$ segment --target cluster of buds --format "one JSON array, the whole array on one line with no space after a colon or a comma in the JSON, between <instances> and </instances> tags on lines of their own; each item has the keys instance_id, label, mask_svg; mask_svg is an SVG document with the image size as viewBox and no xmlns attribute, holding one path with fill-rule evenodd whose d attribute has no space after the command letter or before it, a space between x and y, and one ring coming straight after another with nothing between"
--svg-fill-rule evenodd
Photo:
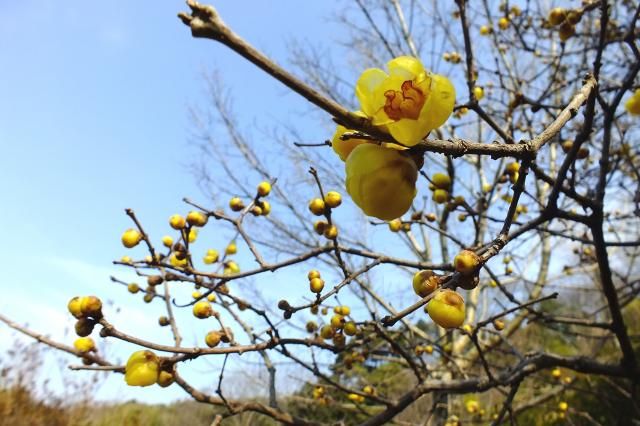
<instances>
[{"instance_id":1,"label":"cluster of buds","mask_svg":"<svg viewBox=\"0 0 640 426\"><path fill-rule=\"evenodd\" d=\"M68 303L68 310L77 320L74 327L75 331L79 338L74 341L74 348L82 354L96 351L96 345L92 338L88 337L92 332L95 326L103 316L102 311L102 303L100 299L95 296L84 296L82 297L73 297ZM91 362L86 359L82 360L86 363Z\"/></svg>"},{"instance_id":2,"label":"cluster of buds","mask_svg":"<svg viewBox=\"0 0 640 426\"><path fill-rule=\"evenodd\" d=\"M583 11L575 9L568 10L560 7L556 7L551 10L548 15L547 22L550 27L559 27L559 38L564 42L574 35L576 30L576 26L580 21L582 17Z\"/></svg>"},{"instance_id":3,"label":"cluster of buds","mask_svg":"<svg viewBox=\"0 0 640 426\"><path fill-rule=\"evenodd\" d=\"M443 59L445 62L449 62L455 64L462 62L462 57L458 52L452 51L454 52L445 52L443 55Z\"/></svg>"},{"instance_id":4,"label":"cluster of buds","mask_svg":"<svg viewBox=\"0 0 640 426\"><path fill-rule=\"evenodd\" d=\"M329 191L324 196L324 198L315 198L310 201L308 205L310 212L316 216L321 216L330 217L331 210L340 206L342 202L342 195L336 191ZM313 223L314 231L319 235L324 235L327 239L334 240L338 235L338 229L335 224L331 223L327 220L321 219Z\"/></svg>"}]
</instances>

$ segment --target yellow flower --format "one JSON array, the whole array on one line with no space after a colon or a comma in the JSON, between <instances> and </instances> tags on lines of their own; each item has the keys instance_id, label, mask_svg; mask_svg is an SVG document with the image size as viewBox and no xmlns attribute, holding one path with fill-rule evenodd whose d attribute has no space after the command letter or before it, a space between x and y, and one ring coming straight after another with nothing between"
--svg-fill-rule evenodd
<instances>
[{"instance_id":1,"label":"yellow flower","mask_svg":"<svg viewBox=\"0 0 640 426\"><path fill-rule=\"evenodd\" d=\"M626 101L625 105L625 109L631 114L634 115L640 115L640 89L639 89L634 92L634 94Z\"/></svg>"},{"instance_id":2,"label":"yellow flower","mask_svg":"<svg viewBox=\"0 0 640 426\"><path fill-rule=\"evenodd\" d=\"M455 101L455 89L449 79L443 76L427 72L417 58L406 56L400 56L388 62L389 75L381 69L373 68L365 70L361 75L356 86L356 95L361 103L361 108L365 115L371 118L373 125L382 127L387 130L395 140L407 146L414 146L432 130L442 125L452 113Z\"/></svg>"},{"instance_id":3,"label":"yellow flower","mask_svg":"<svg viewBox=\"0 0 640 426\"><path fill-rule=\"evenodd\" d=\"M125 381L130 386L148 386L153 385L157 381L159 373L159 359L154 353L148 350L141 350L133 353L128 360L125 369Z\"/></svg>"},{"instance_id":4,"label":"yellow flower","mask_svg":"<svg viewBox=\"0 0 640 426\"><path fill-rule=\"evenodd\" d=\"M339 156L342 161L346 161L347 158L353 149L357 146L363 143L366 143L366 140L362 139L354 138L350 138L343 141L341 138L343 134L352 131L341 125L338 125L335 132L331 142L333 150ZM354 114L358 116L367 117L360 111L356 111Z\"/></svg>"},{"instance_id":5,"label":"yellow flower","mask_svg":"<svg viewBox=\"0 0 640 426\"><path fill-rule=\"evenodd\" d=\"M374 144L364 144L355 148L346 161L346 187L354 202L362 209L365 214L387 221L400 217L409 209L416 194L417 167L412 159L403 155L399 151L382 147Z\"/></svg>"}]
</instances>

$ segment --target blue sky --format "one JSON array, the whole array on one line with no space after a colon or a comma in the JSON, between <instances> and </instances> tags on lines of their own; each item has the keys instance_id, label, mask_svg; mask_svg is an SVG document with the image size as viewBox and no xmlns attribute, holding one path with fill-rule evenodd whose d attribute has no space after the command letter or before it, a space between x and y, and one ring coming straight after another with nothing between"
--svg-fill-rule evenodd
<instances>
[{"instance_id":1,"label":"blue sky","mask_svg":"<svg viewBox=\"0 0 640 426\"><path fill-rule=\"evenodd\" d=\"M189 126L187 106L204 102L202 72L219 68L234 97L239 119L249 122L266 111L284 122L307 104L227 49L210 41L194 40L175 14L187 8L182 1L94 2L36 0L0 3L0 145L3 155L0 219L5 243L0 246L0 257L5 265L0 287L5 296L0 299L0 312L69 344L74 339L63 332L74 323L64 310L67 300L75 294L98 294L106 300L118 300L120 322L142 328L153 327L161 310L139 311L108 278L113 273L126 280L128 275L110 264L124 254L119 234L131 224L122 210L133 207L148 229L159 237L166 227L167 217L175 211L185 211L180 199L186 195L195 199L203 197L188 167L198 151L188 143ZM246 2L217 2L222 17L239 33L282 63L287 60L286 42L301 35L316 40L330 40L338 34L336 27L325 20L337 2L306 2L302 9L295 0L277 2ZM134 389L121 386L121 375L110 378L97 396L102 399L127 398L158 401L184 396L176 386L160 394L156 389ZM0 349L8 347L12 335L0 325Z\"/></svg>"}]
</instances>

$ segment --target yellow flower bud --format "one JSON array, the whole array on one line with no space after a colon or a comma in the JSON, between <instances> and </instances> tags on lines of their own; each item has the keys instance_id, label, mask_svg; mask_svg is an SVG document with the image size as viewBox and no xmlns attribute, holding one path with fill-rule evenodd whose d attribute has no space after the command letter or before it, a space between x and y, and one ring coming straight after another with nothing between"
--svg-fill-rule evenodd
<instances>
[{"instance_id":1,"label":"yellow flower bud","mask_svg":"<svg viewBox=\"0 0 640 426\"><path fill-rule=\"evenodd\" d=\"M480 86L475 86L473 90L473 93L477 101L481 100L484 96L484 89Z\"/></svg>"},{"instance_id":2,"label":"yellow flower bud","mask_svg":"<svg viewBox=\"0 0 640 426\"><path fill-rule=\"evenodd\" d=\"M321 275L319 271L317 270L312 270L308 272L308 279L311 280L315 278L320 278Z\"/></svg>"},{"instance_id":3,"label":"yellow flower bud","mask_svg":"<svg viewBox=\"0 0 640 426\"><path fill-rule=\"evenodd\" d=\"M449 289L443 289L436 292L434 297L429 302L426 309L428 314L434 322L444 328L456 328L463 324L465 317L465 308L464 299L457 293Z\"/></svg>"},{"instance_id":4,"label":"yellow flower bud","mask_svg":"<svg viewBox=\"0 0 640 426\"><path fill-rule=\"evenodd\" d=\"M164 388L170 386L175 381L175 377L171 372L165 371L164 370L159 373L157 381L158 385Z\"/></svg>"},{"instance_id":5,"label":"yellow flower bud","mask_svg":"<svg viewBox=\"0 0 640 426\"><path fill-rule=\"evenodd\" d=\"M451 183L451 179L449 175L448 174L440 173L436 173L432 176L431 181L432 179L433 184L437 189L448 190L450 187Z\"/></svg>"},{"instance_id":6,"label":"yellow flower bud","mask_svg":"<svg viewBox=\"0 0 640 426\"><path fill-rule=\"evenodd\" d=\"M90 317L98 318L102 316L101 307L102 309L102 303L100 299L95 296L88 296L80 298L81 305L81 309L83 316L92 316Z\"/></svg>"},{"instance_id":7,"label":"yellow flower bud","mask_svg":"<svg viewBox=\"0 0 640 426\"><path fill-rule=\"evenodd\" d=\"M324 201L327 206L331 208L335 208L339 206L341 204L342 200L341 196L338 192L334 191L330 191L326 193L324 197Z\"/></svg>"},{"instance_id":8,"label":"yellow flower bud","mask_svg":"<svg viewBox=\"0 0 640 426\"><path fill-rule=\"evenodd\" d=\"M74 297L69 301L67 306L70 313L76 318L82 318L83 314L82 315L81 302L81 298L76 296L77 297Z\"/></svg>"},{"instance_id":9,"label":"yellow flower bud","mask_svg":"<svg viewBox=\"0 0 640 426\"><path fill-rule=\"evenodd\" d=\"M328 222L324 220L319 220L315 222L314 223L314 231L319 235L323 235L326 228L327 228L328 224Z\"/></svg>"},{"instance_id":10,"label":"yellow flower bud","mask_svg":"<svg viewBox=\"0 0 640 426\"><path fill-rule=\"evenodd\" d=\"M190 225L200 227L205 226L208 220L208 216L201 212L197 211L190 211L187 216L186 220Z\"/></svg>"},{"instance_id":11,"label":"yellow flower bud","mask_svg":"<svg viewBox=\"0 0 640 426\"><path fill-rule=\"evenodd\" d=\"M202 301L196 302L193 306L193 313L196 317L201 319L205 319L209 317L213 314L213 309L208 301L200 300Z\"/></svg>"},{"instance_id":12,"label":"yellow flower bud","mask_svg":"<svg viewBox=\"0 0 640 426\"><path fill-rule=\"evenodd\" d=\"M338 228L334 225L330 225L325 228L323 234L327 239L331 239L332 240L338 237Z\"/></svg>"},{"instance_id":13,"label":"yellow flower bud","mask_svg":"<svg viewBox=\"0 0 640 426\"><path fill-rule=\"evenodd\" d=\"M435 203L439 204L443 204L447 202L449 198L449 194L446 190L440 189L436 189L433 193L432 198Z\"/></svg>"},{"instance_id":14,"label":"yellow flower bud","mask_svg":"<svg viewBox=\"0 0 640 426\"><path fill-rule=\"evenodd\" d=\"M567 15L567 11L564 8L558 7L552 9L549 13L548 18L549 23L553 26L556 26L561 24L565 20Z\"/></svg>"},{"instance_id":15,"label":"yellow flower bud","mask_svg":"<svg viewBox=\"0 0 640 426\"><path fill-rule=\"evenodd\" d=\"M334 328L329 325L326 325L321 328L320 335L323 339L327 340L332 338L333 337L335 332Z\"/></svg>"},{"instance_id":16,"label":"yellow flower bud","mask_svg":"<svg viewBox=\"0 0 640 426\"><path fill-rule=\"evenodd\" d=\"M138 293L140 289L137 283L132 283L128 284L127 288L130 293L134 294Z\"/></svg>"},{"instance_id":17,"label":"yellow flower bud","mask_svg":"<svg viewBox=\"0 0 640 426\"><path fill-rule=\"evenodd\" d=\"M89 337L80 337L74 341L74 345L75 349L79 351L79 352L86 353L91 351L95 349L95 344L93 340Z\"/></svg>"},{"instance_id":18,"label":"yellow flower bud","mask_svg":"<svg viewBox=\"0 0 640 426\"><path fill-rule=\"evenodd\" d=\"M627 112L633 115L640 115L640 89L639 89L634 92L634 93L625 103L625 108Z\"/></svg>"},{"instance_id":19,"label":"yellow flower bud","mask_svg":"<svg viewBox=\"0 0 640 426\"><path fill-rule=\"evenodd\" d=\"M509 27L510 23L509 19L505 17L501 17L498 21L498 26L501 30L505 30Z\"/></svg>"},{"instance_id":20,"label":"yellow flower bud","mask_svg":"<svg viewBox=\"0 0 640 426\"><path fill-rule=\"evenodd\" d=\"M315 198L310 201L309 205L309 209L314 215L319 216L324 214L325 210L325 203L322 199L318 198Z\"/></svg>"},{"instance_id":21,"label":"yellow flower bud","mask_svg":"<svg viewBox=\"0 0 640 426\"><path fill-rule=\"evenodd\" d=\"M390 220L400 217L408 211L416 194L417 167L412 159L403 155L397 150L385 148L372 144L364 144L353 150L346 163L346 181L347 191L351 196L354 202L368 215L384 220Z\"/></svg>"},{"instance_id":22,"label":"yellow flower bud","mask_svg":"<svg viewBox=\"0 0 640 426\"><path fill-rule=\"evenodd\" d=\"M189 231L188 238L188 242L190 243L194 243L196 240L198 236L198 230L194 228L191 228Z\"/></svg>"},{"instance_id":23,"label":"yellow flower bud","mask_svg":"<svg viewBox=\"0 0 640 426\"><path fill-rule=\"evenodd\" d=\"M178 214L174 214L169 218L169 222L170 226L174 229L179 230L183 229L186 225L186 221L184 217Z\"/></svg>"},{"instance_id":24,"label":"yellow flower bud","mask_svg":"<svg viewBox=\"0 0 640 426\"><path fill-rule=\"evenodd\" d=\"M349 336L353 336L353 335L357 334L358 328L357 330L357 326L354 321L349 321L344 324L343 329L344 333Z\"/></svg>"},{"instance_id":25,"label":"yellow flower bud","mask_svg":"<svg viewBox=\"0 0 640 426\"><path fill-rule=\"evenodd\" d=\"M413 288L415 293L421 297L425 297L430 294L438 288L439 282L439 276L430 270L424 270L416 273L413 278L412 282Z\"/></svg>"},{"instance_id":26,"label":"yellow flower bud","mask_svg":"<svg viewBox=\"0 0 640 426\"><path fill-rule=\"evenodd\" d=\"M154 353L148 350L136 351L129 357L125 369L125 381L130 386L149 386L154 384L157 382L159 374L159 359Z\"/></svg>"},{"instance_id":27,"label":"yellow flower bud","mask_svg":"<svg viewBox=\"0 0 640 426\"><path fill-rule=\"evenodd\" d=\"M130 228L125 231L122 235L121 240L123 245L127 248L132 248L136 246L142 239L142 235L137 229Z\"/></svg>"},{"instance_id":28,"label":"yellow flower bud","mask_svg":"<svg viewBox=\"0 0 640 426\"><path fill-rule=\"evenodd\" d=\"M226 247L225 252L228 255L232 255L237 253L237 246L235 241L233 241Z\"/></svg>"},{"instance_id":29,"label":"yellow flower bud","mask_svg":"<svg viewBox=\"0 0 640 426\"><path fill-rule=\"evenodd\" d=\"M164 237L163 235L162 241L163 245L168 248L171 248L173 244L173 239L171 236L165 235Z\"/></svg>"},{"instance_id":30,"label":"yellow flower bud","mask_svg":"<svg viewBox=\"0 0 640 426\"><path fill-rule=\"evenodd\" d=\"M345 320L343 316L338 314L336 314L331 317L330 322L331 326L336 329L340 329L344 326Z\"/></svg>"},{"instance_id":31,"label":"yellow flower bud","mask_svg":"<svg viewBox=\"0 0 640 426\"><path fill-rule=\"evenodd\" d=\"M240 211L245 207L242 201L239 197L235 197L230 200L229 205L231 209L231 210L236 212Z\"/></svg>"},{"instance_id":32,"label":"yellow flower bud","mask_svg":"<svg viewBox=\"0 0 640 426\"><path fill-rule=\"evenodd\" d=\"M214 348L215 347L220 343L222 335L217 331L210 331L205 337L205 342L210 348Z\"/></svg>"},{"instance_id":33,"label":"yellow flower bud","mask_svg":"<svg viewBox=\"0 0 640 426\"><path fill-rule=\"evenodd\" d=\"M388 226L391 232L399 232L402 228L402 223L400 219L394 219L388 222Z\"/></svg>"},{"instance_id":34,"label":"yellow flower bud","mask_svg":"<svg viewBox=\"0 0 640 426\"><path fill-rule=\"evenodd\" d=\"M268 195L271 191L271 185L268 181L264 181L259 184L257 188L257 192L259 196L264 197Z\"/></svg>"},{"instance_id":35,"label":"yellow flower bud","mask_svg":"<svg viewBox=\"0 0 640 426\"><path fill-rule=\"evenodd\" d=\"M464 275L471 275L476 271L480 264L480 259L478 255L474 252L470 250L463 250L455 256L453 264L457 272L459 272Z\"/></svg>"},{"instance_id":36,"label":"yellow flower bud","mask_svg":"<svg viewBox=\"0 0 640 426\"><path fill-rule=\"evenodd\" d=\"M560 403L559 401L558 408L559 410L565 412L568 410L568 406L569 407L567 402L561 401Z\"/></svg>"},{"instance_id":37,"label":"yellow flower bud","mask_svg":"<svg viewBox=\"0 0 640 426\"><path fill-rule=\"evenodd\" d=\"M310 286L310 291L314 293L319 293L323 290L324 286L324 281L320 278L314 278L312 279L311 279L309 284Z\"/></svg>"}]
</instances>

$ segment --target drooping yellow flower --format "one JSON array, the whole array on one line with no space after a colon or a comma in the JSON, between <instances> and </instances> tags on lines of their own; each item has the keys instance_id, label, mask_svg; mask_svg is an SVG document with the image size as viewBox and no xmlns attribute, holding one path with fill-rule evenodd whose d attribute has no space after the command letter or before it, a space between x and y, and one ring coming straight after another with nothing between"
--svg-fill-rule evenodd
<instances>
[{"instance_id":1,"label":"drooping yellow flower","mask_svg":"<svg viewBox=\"0 0 640 426\"><path fill-rule=\"evenodd\" d=\"M159 359L152 351L146 350L142 350L133 353L128 360L125 369L125 381L130 386L148 386L153 385L157 381L159 373Z\"/></svg>"},{"instance_id":2,"label":"drooping yellow flower","mask_svg":"<svg viewBox=\"0 0 640 426\"><path fill-rule=\"evenodd\" d=\"M640 115L640 89L639 89L634 92L634 94L626 101L625 105L625 109L631 114L634 115Z\"/></svg>"},{"instance_id":3,"label":"drooping yellow flower","mask_svg":"<svg viewBox=\"0 0 640 426\"><path fill-rule=\"evenodd\" d=\"M354 202L368 215L384 220L391 220L402 216L409 209L416 194L417 167L412 159L404 155L400 151L368 143L356 147L349 156L346 162L346 187Z\"/></svg>"},{"instance_id":4,"label":"drooping yellow flower","mask_svg":"<svg viewBox=\"0 0 640 426\"><path fill-rule=\"evenodd\" d=\"M388 62L389 74L378 68L367 69L361 75L356 86L356 95L360 101L362 112L371 119L373 125L380 126L387 130L395 140L406 146L414 146L432 130L442 125L452 113L455 101L455 88L446 76L428 73L417 58L406 56L400 56Z\"/></svg>"}]
</instances>

